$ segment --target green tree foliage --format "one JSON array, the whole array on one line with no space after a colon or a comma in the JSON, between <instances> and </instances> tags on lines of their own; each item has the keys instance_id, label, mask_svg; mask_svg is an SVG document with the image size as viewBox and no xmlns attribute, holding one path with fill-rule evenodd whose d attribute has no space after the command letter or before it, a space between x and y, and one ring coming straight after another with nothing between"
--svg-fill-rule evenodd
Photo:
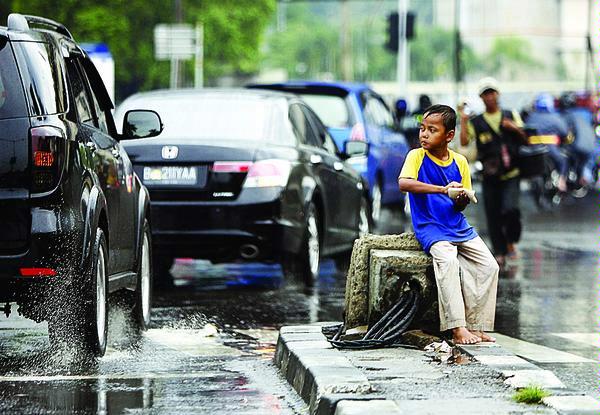
<instances>
[{"instance_id":1,"label":"green tree foliage","mask_svg":"<svg viewBox=\"0 0 600 415\"><path fill-rule=\"evenodd\" d=\"M430 27L425 30L418 30L416 38L410 43L410 79L420 81L449 80L453 79L454 75L454 71L455 37L453 32L439 27ZM479 62L472 48L467 45L463 44L461 57L463 73L468 73L479 68Z\"/></svg>"},{"instance_id":2,"label":"green tree foliage","mask_svg":"<svg viewBox=\"0 0 600 415\"><path fill-rule=\"evenodd\" d=\"M65 24L78 42L102 42L108 44L115 61L115 77L117 100L121 99L137 91L166 87L169 79L169 62L156 61L154 57L153 32L155 24L175 22L173 1L163 0L105 0L101 2L97 0L12 0L9 11L6 7L0 8L0 18L5 23L8 11L44 16ZM203 22L205 33L204 51L205 77L210 84L220 75L251 73L256 70L260 61L259 47L264 29L275 7L275 0L181 0L184 11L184 21L193 24ZM188 79L193 79L188 72Z\"/></svg>"},{"instance_id":3,"label":"green tree foliage","mask_svg":"<svg viewBox=\"0 0 600 415\"><path fill-rule=\"evenodd\" d=\"M541 63L532 57L531 46L527 40L517 37L512 37L508 38L496 38L493 43L490 51L487 55L485 60L484 69L490 74L497 76L504 76L509 79L514 79L518 77L519 71L541 67Z\"/></svg>"},{"instance_id":4,"label":"green tree foliage","mask_svg":"<svg viewBox=\"0 0 600 415\"><path fill-rule=\"evenodd\" d=\"M291 22L285 31L273 33L269 40L269 51L265 63L266 67L281 68L286 70L290 78L318 78L328 74L336 78L340 76L338 65L340 57L339 44L339 29L323 24L306 25L300 22Z\"/></svg>"},{"instance_id":5,"label":"green tree foliage","mask_svg":"<svg viewBox=\"0 0 600 415\"><path fill-rule=\"evenodd\" d=\"M191 0L187 20L191 23L199 22L203 24L204 30L205 75L209 80L213 80L220 76L234 74L239 75L255 73L257 71L262 58L260 47L263 42L263 36L266 27L275 9L276 0Z\"/></svg>"}]
</instances>

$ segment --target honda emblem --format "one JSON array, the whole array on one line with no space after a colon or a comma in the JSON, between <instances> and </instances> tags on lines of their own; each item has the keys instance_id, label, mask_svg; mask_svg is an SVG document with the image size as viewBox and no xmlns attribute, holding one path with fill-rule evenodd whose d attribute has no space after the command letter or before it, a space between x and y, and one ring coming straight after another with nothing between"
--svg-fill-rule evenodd
<instances>
[{"instance_id":1,"label":"honda emblem","mask_svg":"<svg viewBox=\"0 0 600 415\"><path fill-rule=\"evenodd\" d=\"M165 159L176 159L178 155L178 147L176 146L163 146L162 149L162 158Z\"/></svg>"}]
</instances>

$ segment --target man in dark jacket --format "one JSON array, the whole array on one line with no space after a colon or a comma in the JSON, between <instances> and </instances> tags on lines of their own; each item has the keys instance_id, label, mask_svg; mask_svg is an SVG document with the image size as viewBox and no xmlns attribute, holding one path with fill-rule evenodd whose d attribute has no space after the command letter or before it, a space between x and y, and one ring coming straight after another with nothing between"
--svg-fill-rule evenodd
<instances>
[{"instance_id":1,"label":"man in dark jacket","mask_svg":"<svg viewBox=\"0 0 600 415\"><path fill-rule=\"evenodd\" d=\"M485 112L471 118L461 108L460 113L461 128L460 137L461 145L466 146L470 140L476 140L477 157L483 166L483 176L482 189L488 228L495 256L500 266L504 265L506 257L513 258L517 256L515 244L519 241L522 229L519 204L520 187L519 170L516 165L519 146L526 143L526 136L523 128L523 123L518 113L513 111L502 110L499 105L499 89L497 81L493 78L487 77L479 81L478 92L485 106Z\"/></svg>"}]
</instances>

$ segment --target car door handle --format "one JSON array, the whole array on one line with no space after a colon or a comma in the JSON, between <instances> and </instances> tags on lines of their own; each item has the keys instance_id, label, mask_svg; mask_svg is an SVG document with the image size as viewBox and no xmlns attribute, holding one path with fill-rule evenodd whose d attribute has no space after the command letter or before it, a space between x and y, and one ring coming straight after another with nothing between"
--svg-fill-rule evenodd
<instances>
[{"instance_id":1,"label":"car door handle","mask_svg":"<svg viewBox=\"0 0 600 415\"><path fill-rule=\"evenodd\" d=\"M316 154L312 154L311 156L310 154L310 162L313 164L318 164L322 163L323 160L321 156Z\"/></svg>"},{"instance_id":2,"label":"car door handle","mask_svg":"<svg viewBox=\"0 0 600 415\"><path fill-rule=\"evenodd\" d=\"M92 151L96 151L97 149L97 147L95 143L90 141L85 143L85 146Z\"/></svg>"},{"instance_id":3,"label":"car door handle","mask_svg":"<svg viewBox=\"0 0 600 415\"><path fill-rule=\"evenodd\" d=\"M119 150L115 148L113 148L111 152L114 157L118 159L119 158L121 157Z\"/></svg>"},{"instance_id":4,"label":"car door handle","mask_svg":"<svg viewBox=\"0 0 600 415\"><path fill-rule=\"evenodd\" d=\"M334 162L333 166L336 171L342 171L344 167L343 163L337 161L335 162Z\"/></svg>"}]
</instances>

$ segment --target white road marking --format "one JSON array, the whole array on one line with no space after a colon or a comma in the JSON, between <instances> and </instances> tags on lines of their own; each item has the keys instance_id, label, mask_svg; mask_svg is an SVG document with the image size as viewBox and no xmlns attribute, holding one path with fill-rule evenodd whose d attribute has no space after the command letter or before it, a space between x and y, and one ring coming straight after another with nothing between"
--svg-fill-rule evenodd
<instances>
[{"instance_id":1,"label":"white road marking","mask_svg":"<svg viewBox=\"0 0 600 415\"><path fill-rule=\"evenodd\" d=\"M600 348L600 333L551 333L552 335L567 339L568 340L584 344L598 348Z\"/></svg>"},{"instance_id":2,"label":"white road marking","mask_svg":"<svg viewBox=\"0 0 600 415\"><path fill-rule=\"evenodd\" d=\"M526 359L540 363L594 363L594 361L580 356L558 350L517 339L504 335L495 332L493 335L497 339L497 343L511 352Z\"/></svg>"}]
</instances>

